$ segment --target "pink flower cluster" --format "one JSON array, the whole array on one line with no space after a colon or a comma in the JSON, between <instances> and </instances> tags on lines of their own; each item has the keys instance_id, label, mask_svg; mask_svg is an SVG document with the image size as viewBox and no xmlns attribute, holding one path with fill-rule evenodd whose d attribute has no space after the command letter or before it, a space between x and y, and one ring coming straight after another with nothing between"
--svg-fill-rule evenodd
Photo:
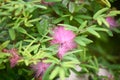
<instances>
[{"instance_id":1,"label":"pink flower cluster","mask_svg":"<svg viewBox=\"0 0 120 80\"><path fill-rule=\"evenodd\" d=\"M64 55L64 54L73 49L76 48L77 45L76 44L74 41L75 35L73 32L74 31L69 30L65 30L65 28L61 26L59 26L53 29L53 34L51 34L51 37L54 39L50 41L51 45L58 44L59 45L58 48L58 56L61 60L62 58ZM50 64L42 62L44 61L42 60L43 61L39 62L36 64L31 65L32 70L36 72L35 75L36 78L38 78L38 80L42 80L42 77L44 73L49 66Z\"/></svg>"},{"instance_id":2,"label":"pink flower cluster","mask_svg":"<svg viewBox=\"0 0 120 80\"><path fill-rule=\"evenodd\" d=\"M13 48L9 50L5 49L3 49L3 52L10 53L11 55L9 59L10 59L10 66L13 67L17 64L18 60L22 59L21 58L18 54L18 51L14 48Z\"/></svg>"},{"instance_id":3,"label":"pink flower cluster","mask_svg":"<svg viewBox=\"0 0 120 80\"><path fill-rule=\"evenodd\" d=\"M32 70L36 72L35 75L35 77L41 79L41 78L46 70L49 66L51 64L48 64L43 62L39 62L36 64L32 64L31 66Z\"/></svg>"},{"instance_id":4,"label":"pink flower cluster","mask_svg":"<svg viewBox=\"0 0 120 80\"><path fill-rule=\"evenodd\" d=\"M52 33L53 40L51 40L51 44L58 44L59 45L58 50L58 56L61 60L62 58L66 52L67 52L75 48L76 48L76 43L74 42L75 34L74 35L73 31L69 30L64 30L66 29L62 26L59 26L53 29L53 35Z\"/></svg>"}]
</instances>

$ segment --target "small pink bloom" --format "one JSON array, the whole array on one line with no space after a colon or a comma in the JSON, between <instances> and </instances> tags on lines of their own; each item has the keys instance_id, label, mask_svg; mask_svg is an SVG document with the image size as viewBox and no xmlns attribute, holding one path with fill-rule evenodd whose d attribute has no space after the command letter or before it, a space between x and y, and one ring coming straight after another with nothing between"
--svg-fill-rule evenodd
<instances>
[{"instance_id":1,"label":"small pink bloom","mask_svg":"<svg viewBox=\"0 0 120 80\"><path fill-rule=\"evenodd\" d=\"M41 79L41 78L46 70L49 66L51 64L40 62L36 63L38 64L32 64L31 67L33 71L34 69L35 73L35 77Z\"/></svg>"},{"instance_id":2,"label":"small pink bloom","mask_svg":"<svg viewBox=\"0 0 120 80\"><path fill-rule=\"evenodd\" d=\"M18 60L20 60L20 56L18 55L18 51L14 48L10 49L11 50L4 49L3 52L10 53L11 54L10 59L10 66L13 67L16 65Z\"/></svg>"},{"instance_id":3,"label":"small pink bloom","mask_svg":"<svg viewBox=\"0 0 120 80\"><path fill-rule=\"evenodd\" d=\"M113 18L115 17L107 17L106 20L108 22L111 28L112 27L117 27L118 25L117 21Z\"/></svg>"},{"instance_id":4,"label":"small pink bloom","mask_svg":"<svg viewBox=\"0 0 120 80\"><path fill-rule=\"evenodd\" d=\"M65 30L65 28L61 26L57 27L53 30L53 36L52 34L53 40L52 39L51 44L58 44L59 45L58 50L58 57L61 59L66 52L68 52L68 51L73 49L76 48L76 43L74 42L75 34L74 35L73 31L69 30Z\"/></svg>"}]
</instances>

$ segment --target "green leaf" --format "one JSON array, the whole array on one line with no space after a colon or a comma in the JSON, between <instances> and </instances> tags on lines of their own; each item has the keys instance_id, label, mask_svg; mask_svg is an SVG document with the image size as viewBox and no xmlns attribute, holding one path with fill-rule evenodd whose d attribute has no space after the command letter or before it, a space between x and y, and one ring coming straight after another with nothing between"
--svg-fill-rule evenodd
<instances>
[{"instance_id":1,"label":"green leaf","mask_svg":"<svg viewBox=\"0 0 120 80\"><path fill-rule=\"evenodd\" d=\"M27 34L27 32L24 28L20 27L18 27L15 29L19 32L24 33L22 34Z\"/></svg>"},{"instance_id":2,"label":"green leaf","mask_svg":"<svg viewBox=\"0 0 120 80\"><path fill-rule=\"evenodd\" d=\"M81 63L77 60L73 61L68 61L64 62L64 63L73 65Z\"/></svg>"},{"instance_id":3,"label":"green leaf","mask_svg":"<svg viewBox=\"0 0 120 80\"><path fill-rule=\"evenodd\" d=\"M86 15L80 14L82 15L78 15L74 16L77 18L86 19L92 19L92 17L88 15Z\"/></svg>"},{"instance_id":4,"label":"green leaf","mask_svg":"<svg viewBox=\"0 0 120 80\"><path fill-rule=\"evenodd\" d=\"M111 7L111 5L109 1L107 0L100 0L109 7Z\"/></svg>"},{"instance_id":5,"label":"green leaf","mask_svg":"<svg viewBox=\"0 0 120 80\"><path fill-rule=\"evenodd\" d=\"M76 6L75 11L76 12L78 12L84 8L84 5L86 5L86 3L83 3L79 5L74 5ZM76 3L76 2L75 1L75 3Z\"/></svg>"},{"instance_id":6,"label":"green leaf","mask_svg":"<svg viewBox=\"0 0 120 80\"><path fill-rule=\"evenodd\" d=\"M30 62L30 61L26 59L27 60L24 60L26 66L28 66Z\"/></svg>"},{"instance_id":7,"label":"green leaf","mask_svg":"<svg viewBox=\"0 0 120 80\"><path fill-rule=\"evenodd\" d=\"M89 59L89 58L86 54L86 48L84 48L82 53L80 54L81 58L79 59L83 62L87 62L85 61Z\"/></svg>"},{"instance_id":8,"label":"green leaf","mask_svg":"<svg viewBox=\"0 0 120 80\"><path fill-rule=\"evenodd\" d=\"M85 28L87 25L87 21L85 21L80 25L79 30Z\"/></svg>"},{"instance_id":9,"label":"green leaf","mask_svg":"<svg viewBox=\"0 0 120 80\"><path fill-rule=\"evenodd\" d=\"M63 13L56 4L55 6L52 6L52 8L55 12L57 14L61 16L63 15Z\"/></svg>"},{"instance_id":10,"label":"green leaf","mask_svg":"<svg viewBox=\"0 0 120 80\"><path fill-rule=\"evenodd\" d=\"M90 43L93 42L93 41L87 38L85 37L87 36L79 36L75 38L75 41L82 46L85 46Z\"/></svg>"},{"instance_id":11,"label":"green leaf","mask_svg":"<svg viewBox=\"0 0 120 80\"><path fill-rule=\"evenodd\" d=\"M88 68L83 67L82 70L88 73L89 73L89 72Z\"/></svg>"},{"instance_id":12,"label":"green leaf","mask_svg":"<svg viewBox=\"0 0 120 80\"><path fill-rule=\"evenodd\" d=\"M85 21L82 19L77 17L73 17L75 21L76 21L80 24L81 24Z\"/></svg>"},{"instance_id":13,"label":"green leaf","mask_svg":"<svg viewBox=\"0 0 120 80\"><path fill-rule=\"evenodd\" d=\"M29 22L25 22L25 26L28 27L32 27L34 25L28 21Z\"/></svg>"},{"instance_id":14,"label":"green leaf","mask_svg":"<svg viewBox=\"0 0 120 80\"><path fill-rule=\"evenodd\" d=\"M52 74L51 72L49 79L52 80L58 75L60 68L59 66L56 66L54 70L53 68Z\"/></svg>"},{"instance_id":15,"label":"green leaf","mask_svg":"<svg viewBox=\"0 0 120 80\"><path fill-rule=\"evenodd\" d=\"M63 68L61 67L59 70L59 72L60 80L65 80L65 72Z\"/></svg>"},{"instance_id":16,"label":"green leaf","mask_svg":"<svg viewBox=\"0 0 120 80\"><path fill-rule=\"evenodd\" d=\"M68 24L59 24L57 25L63 26L67 29L69 30L76 31L78 30L76 27Z\"/></svg>"},{"instance_id":17,"label":"green leaf","mask_svg":"<svg viewBox=\"0 0 120 80\"><path fill-rule=\"evenodd\" d=\"M49 56L50 59L44 61L47 62L52 62L50 61L57 63L55 64L59 64L60 60L52 56Z\"/></svg>"},{"instance_id":18,"label":"green leaf","mask_svg":"<svg viewBox=\"0 0 120 80\"><path fill-rule=\"evenodd\" d=\"M17 10L15 12L15 16L18 16L21 12L23 7L21 7L17 8Z\"/></svg>"},{"instance_id":19,"label":"green leaf","mask_svg":"<svg viewBox=\"0 0 120 80\"><path fill-rule=\"evenodd\" d=\"M52 60L46 60L43 62L48 63L58 63L56 61Z\"/></svg>"},{"instance_id":20,"label":"green leaf","mask_svg":"<svg viewBox=\"0 0 120 80\"><path fill-rule=\"evenodd\" d=\"M6 12L0 12L0 16L7 16L12 15L10 13Z\"/></svg>"},{"instance_id":21,"label":"green leaf","mask_svg":"<svg viewBox=\"0 0 120 80\"><path fill-rule=\"evenodd\" d=\"M75 3L74 2L70 2L69 5L69 10L72 14L75 10Z\"/></svg>"},{"instance_id":22,"label":"green leaf","mask_svg":"<svg viewBox=\"0 0 120 80\"><path fill-rule=\"evenodd\" d=\"M30 22L35 22L41 20L41 18L37 18L27 21L29 22L32 23Z\"/></svg>"},{"instance_id":23,"label":"green leaf","mask_svg":"<svg viewBox=\"0 0 120 80\"><path fill-rule=\"evenodd\" d=\"M72 63L72 65L67 63L64 63L62 64L64 68L74 68L75 67Z\"/></svg>"},{"instance_id":24,"label":"green leaf","mask_svg":"<svg viewBox=\"0 0 120 80\"><path fill-rule=\"evenodd\" d=\"M38 8L47 9L47 7L40 5L35 4L34 6Z\"/></svg>"},{"instance_id":25,"label":"green leaf","mask_svg":"<svg viewBox=\"0 0 120 80\"><path fill-rule=\"evenodd\" d=\"M49 37L49 38L41 40L42 43L47 42L53 39L54 38Z\"/></svg>"},{"instance_id":26,"label":"green leaf","mask_svg":"<svg viewBox=\"0 0 120 80\"><path fill-rule=\"evenodd\" d=\"M62 17L58 18L54 20L53 21L54 24L60 23L60 22L64 20L64 19L65 18Z\"/></svg>"},{"instance_id":27,"label":"green leaf","mask_svg":"<svg viewBox=\"0 0 120 80\"><path fill-rule=\"evenodd\" d=\"M94 30L99 31L103 31L108 32L108 29L97 27L93 27Z\"/></svg>"},{"instance_id":28,"label":"green leaf","mask_svg":"<svg viewBox=\"0 0 120 80\"><path fill-rule=\"evenodd\" d=\"M99 64L96 57L95 56L93 57L95 62L94 62L97 68L99 68Z\"/></svg>"},{"instance_id":29,"label":"green leaf","mask_svg":"<svg viewBox=\"0 0 120 80\"><path fill-rule=\"evenodd\" d=\"M50 56L50 55L44 52L40 52L40 50L37 54L36 52L34 56L31 57L34 59L40 59ZM48 61L43 61L46 62Z\"/></svg>"},{"instance_id":30,"label":"green leaf","mask_svg":"<svg viewBox=\"0 0 120 80\"><path fill-rule=\"evenodd\" d=\"M74 61L79 62L78 59L74 56L64 56L63 60L68 61ZM81 51L82 51L82 50L81 49Z\"/></svg>"},{"instance_id":31,"label":"green leaf","mask_svg":"<svg viewBox=\"0 0 120 80\"><path fill-rule=\"evenodd\" d=\"M84 50L73 50L69 52L67 52L64 56L64 57L71 54L76 53L83 51Z\"/></svg>"},{"instance_id":32,"label":"green leaf","mask_svg":"<svg viewBox=\"0 0 120 80\"><path fill-rule=\"evenodd\" d=\"M76 37L75 40L75 42L82 46L86 46L85 42L81 40L81 38L80 37Z\"/></svg>"},{"instance_id":33,"label":"green leaf","mask_svg":"<svg viewBox=\"0 0 120 80\"><path fill-rule=\"evenodd\" d=\"M102 22L109 28L110 26L108 22L103 18L101 18Z\"/></svg>"},{"instance_id":34,"label":"green leaf","mask_svg":"<svg viewBox=\"0 0 120 80\"><path fill-rule=\"evenodd\" d=\"M101 25L102 25L102 19L101 18L103 17L97 17L97 19L96 19L98 24Z\"/></svg>"},{"instance_id":35,"label":"green leaf","mask_svg":"<svg viewBox=\"0 0 120 80\"><path fill-rule=\"evenodd\" d=\"M108 18L110 16L117 16L117 14L120 14L120 11L110 11L108 15L107 14Z\"/></svg>"},{"instance_id":36,"label":"green leaf","mask_svg":"<svg viewBox=\"0 0 120 80\"><path fill-rule=\"evenodd\" d=\"M73 16L71 14L70 19L70 21L73 20Z\"/></svg>"},{"instance_id":37,"label":"green leaf","mask_svg":"<svg viewBox=\"0 0 120 80\"><path fill-rule=\"evenodd\" d=\"M14 40L15 40L16 35L15 34L15 30L13 29L9 29L9 34L11 39Z\"/></svg>"},{"instance_id":38,"label":"green leaf","mask_svg":"<svg viewBox=\"0 0 120 80\"><path fill-rule=\"evenodd\" d=\"M48 31L47 27L48 29L48 24L49 24L47 19L44 19L39 22L41 23L37 23L37 28L39 33L44 36Z\"/></svg>"},{"instance_id":39,"label":"green leaf","mask_svg":"<svg viewBox=\"0 0 120 80\"><path fill-rule=\"evenodd\" d=\"M11 55L7 53L0 52L0 58L5 58Z\"/></svg>"},{"instance_id":40,"label":"green leaf","mask_svg":"<svg viewBox=\"0 0 120 80\"><path fill-rule=\"evenodd\" d=\"M49 76L51 72L55 65L56 64L52 63L45 72L43 76L42 75L42 80L49 80Z\"/></svg>"},{"instance_id":41,"label":"green leaf","mask_svg":"<svg viewBox=\"0 0 120 80\"><path fill-rule=\"evenodd\" d=\"M7 47L7 46L10 42L11 41L6 41L0 45L0 51L6 47Z\"/></svg>"},{"instance_id":42,"label":"green leaf","mask_svg":"<svg viewBox=\"0 0 120 80\"><path fill-rule=\"evenodd\" d=\"M110 30L107 31L108 35L112 37L113 35L112 31Z\"/></svg>"},{"instance_id":43,"label":"green leaf","mask_svg":"<svg viewBox=\"0 0 120 80\"><path fill-rule=\"evenodd\" d=\"M100 37L99 33L95 31L95 30L90 27L86 29L88 30L87 31L92 34L99 38L100 38Z\"/></svg>"},{"instance_id":44,"label":"green leaf","mask_svg":"<svg viewBox=\"0 0 120 80\"><path fill-rule=\"evenodd\" d=\"M101 15L103 15L101 14L105 12L110 8L104 8L98 11L94 14L93 18L96 19Z\"/></svg>"},{"instance_id":45,"label":"green leaf","mask_svg":"<svg viewBox=\"0 0 120 80\"><path fill-rule=\"evenodd\" d=\"M40 45L39 44L37 45L33 45L28 48L29 53L30 52L38 50L38 49Z\"/></svg>"},{"instance_id":46,"label":"green leaf","mask_svg":"<svg viewBox=\"0 0 120 80\"><path fill-rule=\"evenodd\" d=\"M5 69L6 66L2 64L0 64L0 69Z\"/></svg>"},{"instance_id":47,"label":"green leaf","mask_svg":"<svg viewBox=\"0 0 120 80\"><path fill-rule=\"evenodd\" d=\"M99 69L93 65L89 65L87 64L84 66L92 69L97 70Z\"/></svg>"},{"instance_id":48,"label":"green leaf","mask_svg":"<svg viewBox=\"0 0 120 80\"><path fill-rule=\"evenodd\" d=\"M67 69L71 68L74 68L77 64L81 63L77 60L72 61L62 62L61 66L64 68L69 68Z\"/></svg>"},{"instance_id":49,"label":"green leaf","mask_svg":"<svg viewBox=\"0 0 120 80\"><path fill-rule=\"evenodd\" d=\"M66 8L69 2L69 0L62 0L62 3Z\"/></svg>"},{"instance_id":50,"label":"green leaf","mask_svg":"<svg viewBox=\"0 0 120 80\"><path fill-rule=\"evenodd\" d=\"M94 42L93 41L84 36L80 36L82 41L83 41L87 44Z\"/></svg>"}]
</instances>

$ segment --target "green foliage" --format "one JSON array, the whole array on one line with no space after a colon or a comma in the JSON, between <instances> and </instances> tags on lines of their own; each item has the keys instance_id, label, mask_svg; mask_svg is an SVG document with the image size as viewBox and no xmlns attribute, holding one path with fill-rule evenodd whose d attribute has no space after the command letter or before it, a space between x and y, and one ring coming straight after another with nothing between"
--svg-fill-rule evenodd
<instances>
[{"instance_id":1,"label":"green foliage","mask_svg":"<svg viewBox=\"0 0 120 80\"><path fill-rule=\"evenodd\" d=\"M115 17L119 15L120 11L112 8L109 0L4 0L0 0L0 80L37 80L35 79L33 74L36 72L33 72L30 68L31 64L36 64L42 60L46 63L50 64L50 65L42 76L42 80L54 80L58 78L60 78L60 80L65 80L65 78L70 76L70 70L75 71L76 75L81 75L88 74L88 76L95 80L99 79L99 76L97 74L100 67L108 69L111 71L113 75L120 74L119 67L120 66L116 60L119 60L117 56L117 58L112 55L110 55L111 48L107 50L107 46L113 46L114 42L113 41L109 42L109 36L112 36L116 35L115 32L120 33L119 26L115 27L110 26L109 22L105 21L107 17ZM66 53L63 57L63 59L59 59L57 55L59 45L54 45L50 44L50 42L53 38L51 36L53 28L57 26L64 26L66 30L70 30L74 32L76 36L74 40L76 45L78 46L74 49L70 51L66 52ZM21 59L19 60L18 61L16 66L12 68L10 68L10 63L11 55L2 51L5 49L13 49L11 48L16 48ZM82 71L76 71L76 65L80 67ZM118 17L116 18L115 18L117 23L119 23L119 17ZM105 41L111 43L103 45ZM112 2L116 1L114 0L110 0ZM116 47L119 44L115 44ZM115 63L112 65L110 64ZM103 41L103 43L100 42ZM103 48L105 47L106 49Z\"/></svg>"},{"instance_id":2,"label":"green foliage","mask_svg":"<svg viewBox=\"0 0 120 80\"><path fill-rule=\"evenodd\" d=\"M82 46L85 46L90 43L93 42L93 41L87 38L85 37L87 36L82 35L84 36L80 36L76 37L75 41Z\"/></svg>"}]
</instances>

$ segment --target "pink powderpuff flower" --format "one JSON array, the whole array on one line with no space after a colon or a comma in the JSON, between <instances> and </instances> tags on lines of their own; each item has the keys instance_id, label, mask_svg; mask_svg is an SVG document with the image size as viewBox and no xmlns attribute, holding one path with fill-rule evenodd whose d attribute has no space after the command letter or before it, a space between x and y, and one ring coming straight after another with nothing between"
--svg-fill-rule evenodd
<instances>
[{"instance_id":1,"label":"pink powderpuff flower","mask_svg":"<svg viewBox=\"0 0 120 80\"><path fill-rule=\"evenodd\" d=\"M52 33L53 40L51 40L51 44L58 44L59 45L58 50L58 56L61 60L63 56L66 52L67 52L75 48L76 48L76 43L74 42L75 34L74 35L73 31L69 30L65 30L65 28L61 26L59 26L54 29L53 30L53 35Z\"/></svg>"},{"instance_id":2,"label":"pink powderpuff flower","mask_svg":"<svg viewBox=\"0 0 120 80\"><path fill-rule=\"evenodd\" d=\"M3 52L10 53L11 55L9 59L10 59L10 65L12 68L17 64L18 60L22 59L21 58L18 54L18 53L17 49L13 48L9 50L5 49L3 49Z\"/></svg>"},{"instance_id":3,"label":"pink powderpuff flower","mask_svg":"<svg viewBox=\"0 0 120 80\"><path fill-rule=\"evenodd\" d=\"M107 16L106 20L112 29L112 27L117 27L118 25L117 21L113 18L115 17L110 17L112 16L108 17Z\"/></svg>"},{"instance_id":4,"label":"pink powderpuff flower","mask_svg":"<svg viewBox=\"0 0 120 80\"><path fill-rule=\"evenodd\" d=\"M44 73L49 66L50 64L42 62L38 62L37 64L32 64L31 67L34 72L35 70L35 77L41 80L42 80L42 77Z\"/></svg>"}]
</instances>

